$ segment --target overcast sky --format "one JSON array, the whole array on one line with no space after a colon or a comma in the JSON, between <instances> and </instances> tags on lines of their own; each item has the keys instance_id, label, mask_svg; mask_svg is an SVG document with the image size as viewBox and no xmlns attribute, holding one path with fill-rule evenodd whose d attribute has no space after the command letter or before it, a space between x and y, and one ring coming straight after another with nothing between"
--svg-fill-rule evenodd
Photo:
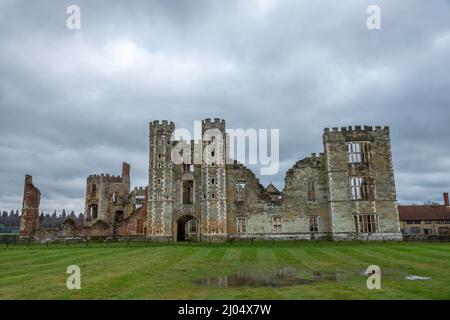
<instances>
[{"instance_id":1,"label":"overcast sky","mask_svg":"<svg viewBox=\"0 0 450 320\"><path fill-rule=\"evenodd\" d=\"M322 152L322 132L325 127L356 125L390 125L398 198L401 203L441 201L443 192L450 191L450 67L450 0L369 1L231 0L92 1L22 1L0 0L0 210L21 209L24 175L29 173L42 193L41 210L83 210L86 177L92 173L120 174L122 160L131 163L132 186L147 184L148 150L148 121L160 119L173 120L178 127L192 129L194 120L212 117L225 118L229 128L280 128L281 166L278 175L260 178L264 185L271 180L282 190L285 172L298 160L314 152ZM374 3L381 7L381 30L369 31L366 26L367 6ZM81 30L68 30L66 9L72 3L81 7Z\"/></svg>"}]
</instances>

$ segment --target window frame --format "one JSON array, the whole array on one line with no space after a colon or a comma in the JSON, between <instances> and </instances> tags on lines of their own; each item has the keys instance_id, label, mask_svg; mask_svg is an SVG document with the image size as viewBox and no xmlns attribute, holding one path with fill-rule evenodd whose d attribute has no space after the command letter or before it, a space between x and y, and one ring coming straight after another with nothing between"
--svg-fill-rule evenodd
<instances>
[{"instance_id":1,"label":"window frame","mask_svg":"<svg viewBox=\"0 0 450 320\"><path fill-rule=\"evenodd\" d=\"M280 217L272 217L272 233L282 233L283 231L282 222L282 218Z\"/></svg>"},{"instance_id":2,"label":"window frame","mask_svg":"<svg viewBox=\"0 0 450 320\"><path fill-rule=\"evenodd\" d=\"M363 164L368 165L371 161L371 143L368 141L351 141L346 143L347 157L347 161L349 165Z\"/></svg>"},{"instance_id":3,"label":"window frame","mask_svg":"<svg viewBox=\"0 0 450 320\"><path fill-rule=\"evenodd\" d=\"M318 232L319 230L319 216L309 216L309 226L310 232Z\"/></svg>"},{"instance_id":4,"label":"window frame","mask_svg":"<svg viewBox=\"0 0 450 320\"><path fill-rule=\"evenodd\" d=\"M247 231L247 218L245 217L236 217L236 232L240 234L245 234Z\"/></svg>"},{"instance_id":5,"label":"window frame","mask_svg":"<svg viewBox=\"0 0 450 320\"><path fill-rule=\"evenodd\" d=\"M354 224L354 228L356 233L378 233L379 231L379 215L375 213L371 214L353 214Z\"/></svg>"},{"instance_id":6,"label":"window frame","mask_svg":"<svg viewBox=\"0 0 450 320\"><path fill-rule=\"evenodd\" d=\"M351 196L353 201L374 201L376 197L375 196L375 178L372 176L350 176L350 182Z\"/></svg>"}]
</instances>

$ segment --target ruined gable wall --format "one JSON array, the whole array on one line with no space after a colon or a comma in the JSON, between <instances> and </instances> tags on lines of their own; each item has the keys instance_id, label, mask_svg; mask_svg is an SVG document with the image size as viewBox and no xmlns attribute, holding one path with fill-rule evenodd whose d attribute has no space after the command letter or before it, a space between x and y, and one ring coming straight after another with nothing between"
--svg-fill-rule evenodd
<instances>
[{"instance_id":1,"label":"ruined gable wall","mask_svg":"<svg viewBox=\"0 0 450 320\"><path fill-rule=\"evenodd\" d=\"M121 237L146 236L147 228L147 204L132 212L125 220L121 222L117 228L116 236ZM137 227L138 221L142 221L143 227L142 233L138 232L139 231Z\"/></svg>"},{"instance_id":2,"label":"ruined gable wall","mask_svg":"<svg viewBox=\"0 0 450 320\"><path fill-rule=\"evenodd\" d=\"M311 156L299 161L290 169L287 171L285 179L285 187L283 193L282 210L292 223L295 231L302 232L310 232L310 227L309 216L318 216L318 233L330 232L330 224L328 212L328 195L325 170L325 159L323 153L316 157L316 153ZM315 200L308 200L308 184L309 180L315 182Z\"/></svg>"},{"instance_id":3,"label":"ruined gable wall","mask_svg":"<svg viewBox=\"0 0 450 320\"><path fill-rule=\"evenodd\" d=\"M242 217L247 218L247 235L272 233L272 216L276 216L280 214L280 204L270 200L270 195L264 189L252 171L241 164L228 164L226 169L227 175L227 228L229 234L236 234L236 217ZM245 201L239 202L236 201L236 183L244 181L246 182Z\"/></svg>"},{"instance_id":4,"label":"ruined gable wall","mask_svg":"<svg viewBox=\"0 0 450 320\"><path fill-rule=\"evenodd\" d=\"M25 178L22 211L20 227L20 233L21 237L32 237L36 231L39 227L39 209L41 194L38 188L35 187L32 181L32 175L26 175Z\"/></svg>"},{"instance_id":5,"label":"ruined gable wall","mask_svg":"<svg viewBox=\"0 0 450 320\"><path fill-rule=\"evenodd\" d=\"M85 210L87 217L89 214L89 207L94 204L98 205L97 214L97 219L105 222L106 223L113 223L115 211L123 211L125 216L127 211L127 203L130 190L129 179L128 183L120 176L110 176L109 174L103 175L92 175L87 178L86 196L85 205ZM113 204L113 194L117 192L117 202ZM95 185L95 191L93 190ZM93 224L96 221L92 221Z\"/></svg>"}]
</instances>

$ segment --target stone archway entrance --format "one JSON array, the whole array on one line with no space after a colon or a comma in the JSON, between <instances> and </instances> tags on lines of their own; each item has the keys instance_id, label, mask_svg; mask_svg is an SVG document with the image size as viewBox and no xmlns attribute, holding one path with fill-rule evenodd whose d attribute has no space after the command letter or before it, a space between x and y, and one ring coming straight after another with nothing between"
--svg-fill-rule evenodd
<instances>
[{"instance_id":1,"label":"stone archway entrance","mask_svg":"<svg viewBox=\"0 0 450 320\"><path fill-rule=\"evenodd\" d=\"M189 214L187 214L178 218L176 222L176 242L183 241L198 241L199 237L199 220L195 217Z\"/></svg>"}]
</instances>

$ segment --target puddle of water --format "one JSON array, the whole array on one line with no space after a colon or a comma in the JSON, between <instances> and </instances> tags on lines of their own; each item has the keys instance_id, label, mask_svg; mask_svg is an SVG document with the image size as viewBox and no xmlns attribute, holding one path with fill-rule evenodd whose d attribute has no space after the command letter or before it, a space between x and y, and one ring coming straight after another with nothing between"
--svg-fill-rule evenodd
<instances>
[{"instance_id":1,"label":"puddle of water","mask_svg":"<svg viewBox=\"0 0 450 320\"><path fill-rule=\"evenodd\" d=\"M323 281L336 281L336 273L326 273L315 271L307 273L305 278L299 278L297 269L290 267L276 268L273 272L257 271L238 271L237 274L198 279L193 282L197 285L211 287L211 286L228 287L241 287L245 286L254 287L283 287L297 285L310 285L316 282Z\"/></svg>"}]
</instances>

